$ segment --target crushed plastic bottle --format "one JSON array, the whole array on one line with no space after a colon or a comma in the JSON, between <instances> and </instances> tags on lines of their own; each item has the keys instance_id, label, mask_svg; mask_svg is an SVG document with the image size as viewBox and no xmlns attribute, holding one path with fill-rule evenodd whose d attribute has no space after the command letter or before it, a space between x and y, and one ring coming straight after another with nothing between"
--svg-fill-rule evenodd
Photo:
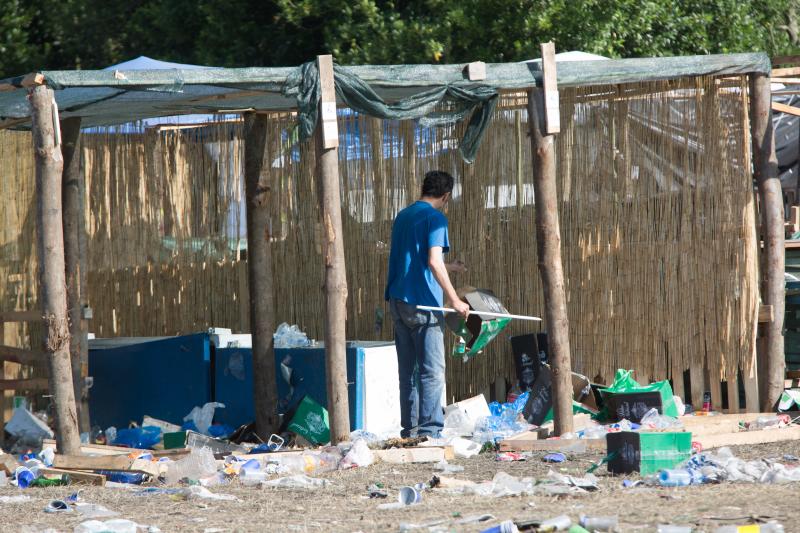
<instances>
[{"instance_id":1,"label":"crushed plastic bottle","mask_svg":"<svg viewBox=\"0 0 800 533\"><path fill-rule=\"evenodd\" d=\"M290 348L308 346L313 344L308 338L305 333L300 330L297 325L291 325L291 326L284 322L279 325L273 336L274 344L274 348Z\"/></svg>"},{"instance_id":2,"label":"crushed plastic bottle","mask_svg":"<svg viewBox=\"0 0 800 533\"><path fill-rule=\"evenodd\" d=\"M138 524L129 520L121 519L114 519L103 522L96 520L90 520L82 523L75 527L74 533L137 533Z\"/></svg>"},{"instance_id":3,"label":"crushed plastic bottle","mask_svg":"<svg viewBox=\"0 0 800 533\"><path fill-rule=\"evenodd\" d=\"M341 452L335 447L331 447L320 451L310 452L306 452L300 455L286 456L269 456L269 462L278 464L286 469L288 472L300 474L314 474L336 470L342 458Z\"/></svg>"},{"instance_id":4,"label":"crushed plastic bottle","mask_svg":"<svg viewBox=\"0 0 800 533\"><path fill-rule=\"evenodd\" d=\"M654 430L679 430L683 428L683 424L676 418L660 414L656 408L652 408L643 416L640 422L641 429Z\"/></svg>"},{"instance_id":5,"label":"crushed plastic bottle","mask_svg":"<svg viewBox=\"0 0 800 533\"><path fill-rule=\"evenodd\" d=\"M572 521L570 517L566 515L561 515L542 522L537 531L544 532L559 531L568 530L572 524Z\"/></svg>"},{"instance_id":6,"label":"crushed plastic bottle","mask_svg":"<svg viewBox=\"0 0 800 533\"><path fill-rule=\"evenodd\" d=\"M185 478L193 480L197 480L214 475L217 471L216 462L213 454L209 448L193 448L188 456L169 464L166 475L166 482L169 484L174 484Z\"/></svg>"}]
</instances>

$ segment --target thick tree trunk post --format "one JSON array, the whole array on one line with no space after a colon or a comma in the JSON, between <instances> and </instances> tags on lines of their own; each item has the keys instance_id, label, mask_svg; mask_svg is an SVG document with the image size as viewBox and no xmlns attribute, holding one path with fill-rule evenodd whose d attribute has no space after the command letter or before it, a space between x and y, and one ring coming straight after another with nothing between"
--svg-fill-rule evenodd
<instances>
[{"instance_id":1,"label":"thick tree trunk post","mask_svg":"<svg viewBox=\"0 0 800 533\"><path fill-rule=\"evenodd\" d=\"M553 44L542 44L542 60L545 80L544 91L532 90L528 92L528 120L533 158L533 180L535 199L535 216L539 271L542 280L545 305L545 316L551 357L554 421L554 430L557 435L573 431L571 367L566 301L560 244L560 234L555 163L554 136L547 132L559 131L557 122L547 127L545 120L545 109L549 106L548 123L557 118L557 92L547 95L547 91L555 91L556 76Z\"/></svg>"},{"instance_id":2,"label":"thick tree trunk post","mask_svg":"<svg viewBox=\"0 0 800 533\"><path fill-rule=\"evenodd\" d=\"M69 118L61 121L61 150L64 162L62 180L63 223L64 237L64 253L66 276L67 300L70 334L70 355L74 388L81 432L89 432L88 400L85 379L82 347L86 342L85 338L87 333L83 328L87 324L81 319L82 311L81 294L83 289L81 282L82 277L81 268L80 224L83 219L80 212L84 207L81 195L83 189L80 184L82 177L80 171L80 118Z\"/></svg>"},{"instance_id":3,"label":"thick tree trunk post","mask_svg":"<svg viewBox=\"0 0 800 533\"><path fill-rule=\"evenodd\" d=\"M784 323L785 301L785 289L784 272L785 268L784 217L781 183L778 177L771 109L771 99L770 76L762 74L750 74L750 107L754 170L759 193L762 216L763 252L762 269L762 304L774 306L774 321L762 325L765 335L764 348L758 358L758 371L760 380L761 411L771 411L779 399L784 387L784 339L782 331Z\"/></svg>"},{"instance_id":4,"label":"thick tree trunk post","mask_svg":"<svg viewBox=\"0 0 800 533\"><path fill-rule=\"evenodd\" d=\"M261 179L267 136L267 116L247 112L244 116L246 217L247 227L247 262L249 285L250 323L252 338L253 385L257 435L265 440L278 428L277 407L278 401L273 336L275 326L273 281L268 200L270 188Z\"/></svg>"},{"instance_id":5,"label":"thick tree trunk post","mask_svg":"<svg viewBox=\"0 0 800 533\"><path fill-rule=\"evenodd\" d=\"M347 382L346 352L347 286L344 252L338 161L338 131L336 119L336 104L332 55L317 56L321 89L320 117L316 133L317 147L317 173L321 189L321 209L324 244L323 254L325 267L325 307L324 328L328 405L331 439L333 444L349 440L350 428Z\"/></svg>"},{"instance_id":6,"label":"thick tree trunk post","mask_svg":"<svg viewBox=\"0 0 800 533\"><path fill-rule=\"evenodd\" d=\"M41 287L41 299L45 324L44 348L49 357L50 379L50 390L54 397L55 407L57 449L61 454L80 454L80 441L69 350L70 334L67 313L61 187L63 160L59 145L58 118L52 91L45 86L41 85L32 89L29 96L32 112L32 134L35 162L37 205L38 246Z\"/></svg>"}]
</instances>

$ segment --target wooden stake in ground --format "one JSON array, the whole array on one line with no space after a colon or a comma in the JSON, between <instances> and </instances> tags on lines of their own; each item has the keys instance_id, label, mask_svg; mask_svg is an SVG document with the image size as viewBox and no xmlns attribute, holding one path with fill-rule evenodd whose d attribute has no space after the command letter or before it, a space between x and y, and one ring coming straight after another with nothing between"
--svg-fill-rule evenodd
<instances>
[{"instance_id":1,"label":"wooden stake in ground","mask_svg":"<svg viewBox=\"0 0 800 533\"><path fill-rule=\"evenodd\" d=\"M555 50L552 42L542 44L542 62L544 77L544 91L531 90L528 94L529 124L533 157L533 180L535 199L536 240L538 249L539 270L542 279L549 350L551 355L554 422L554 432L558 435L572 431L572 393L570 351L568 332L568 321L560 243L560 233L555 168L554 137L549 132L558 131L557 121L551 120L557 112L558 95L556 85Z\"/></svg>"},{"instance_id":2,"label":"wooden stake in ground","mask_svg":"<svg viewBox=\"0 0 800 533\"><path fill-rule=\"evenodd\" d=\"M346 361L346 318L347 282L345 265L338 162L338 134L333 66L332 55L317 56L321 91L320 115L316 133L317 147L317 172L321 186L321 209L324 247L323 252L325 267L325 308L324 326L329 422L331 439L333 444L349 440L350 429Z\"/></svg>"},{"instance_id":3,"label":"wooden stake in ground","mask_svg":"<svg viewBox=\"0 0 800 533\"><path fill-rule=\"evenodd\" d=\"M773 306L774 317L773 321L762 325L765 336L762 350L758 357L758 370L762 411L771 411L779 399L783 389L784 373L784 339L782 331L784 322L785 300L785 285L784 276L785 264L783 203L781 185L778 174L771 110L770 77L762 74L750 74L750 112L754 169L760 200L763 239L762 262L762 304Z\"/></svg>"},{"instance_id":4,"label":"wooden stake in ground","mask_svg":"<svg viewBox=\"0 0 800 533\"><path fill-rule=\"evenodd\" d=\"M45 86L39 85L31 90L29 96L32 113L32 134L35 162L39 266L41 289L40 295L44 318L44 348L49 357L50 379L50 390L55 404L56 434L58 452L66 454L79 454L80 442L69 351L70 333L67 312L61 186L63 160L60 148L60 134L57 128L59 124L53 92Z\"/></svg>"},{"instance_id":5,"label":"wooden stake in ground","mask_svg":"<svg viewBox=\"0 0 800 533\"><path fill-rule=\"evenodd\" d=\"M88 400L84 370L83 347L86 343L87 332L83 329L86 325L81 316L82 312L81 292L85 290L81 285L81 253L80 238L83 204L81 181L80 152L80 129L81 119L78 117L61 120L61 151L64 162L63 167L62 190L64 243L64 254L66 274L67 304L70 332L70 355L75 395L79 418L79 427L82 432L89 432Z\"/></svg>"},{"instance_id":6,"label":"wooden stake in ground","mask_svg":"<svg viewBox=\"0 0 800 533\"><path fill-rule=\"evenodd\" d=\"M252 337L253 384L257 435L265 440L278 429L277 406L278 402L273 337L275 327L273 279L268 202L270 187L261 181L261 176L267 140L267 116L252 113L244 113L246 214L248 250L247 262L249 283L250 325Z\"/></svg>"}]
</instances>

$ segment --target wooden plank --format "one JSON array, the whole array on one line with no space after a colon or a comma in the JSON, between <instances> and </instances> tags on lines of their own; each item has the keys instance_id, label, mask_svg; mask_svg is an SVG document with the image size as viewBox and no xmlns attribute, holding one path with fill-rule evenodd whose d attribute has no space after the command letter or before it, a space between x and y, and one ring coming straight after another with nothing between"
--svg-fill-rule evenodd
<instances>
[{"instance_id":1,"label":"wooden plank","mask_svg":"<svg viewBox=\"0 0 800 533\"><path fill-rule=\"evenodd\" d=\"M773 429L754 431L745 431L737 432L695 436L693 435L692 440L700 443L704 449L716 448L724 446L728 446L749 445L788 441L800 440L800 426L791 426L778 429Z\"/></svg>"},{"instance_id":2,"label":"wooden plank","mask_svg":"<svg viewBox=\"0 0 800 533\"><path fill-rule=\"evenodd\" d=\"M686 430L692 432L693 436L704 436L737 432L739 429L739 423L753 421L762 416L774 416L774 413L737 413L733 414L724 414L709 416L701 416L689 415L678 418Z\"/></svg>"},{"instance_id":3,"label":"wooden plank","mask_svg":"<svg viewBox=\"0 0 800 533\"><path fill-rule=\"evenodd\" d=\"M53 462L53 467L62 469L93 470L115 470L126 471L131 470L134 460L126 456L120 455L84 456L55 454Z\"/></svg>"},{"instance_id":4,"label":"wooden plank","mask_svg":"<svg viewBox=\"0 0 800 533\"><path fill-rule=\"evenodd\" d=\"M4 345L0 345L0 360L18 363L20 364L33 366L42 365L47 363L47 356L44 352L19 348Z\"/></svg>"},{"instance_id":5,"label":"wooden plank","mask_svg":"<svg viewBox=\"0 0 800 533\"><path fill-rule=\"evenodd\" d=\"M716 410L718 411L722 409L722 405L721 382L718 375L714 372L710 372L709 379L709 390L711 394L712 406L712 410Z\"/></svg>"},{"instance_id":6,"label":"wooden plank","mask_svg":"<svg viewBox=\"0 0 800 533\"><path fill-rule=\"evenodd\" d=\"M557 80L557 70L555 56L555 46L552 41L541 45L543 78L544 100L545 133L549 135L560 132L560 122L559 99Z\"/></svg>"},{"instance_id":7,"label":"wooden plank","mask_svg":"<svg viewBox=\"0 0 800 533\"><path fill-rule=\"evenodd\" d=\"M786 104L778 102L771 102L771 108L775 111L783 113L792 114L790 115L800 116L800 108Z\"/></svg>"},{"instance_id":8,"label":"wooden plank","mask_svg":"<svg viewBox=\"0 0 800 533\"><path fill-rule=\"evenodd\" d=\"M506 439L499 443L499 447L500 451L561 451L579 453L590 451L606 451L606 439L555 439L539 440L535 439L531 440L510 440Z\"/></svg>"},{"instance_id":9,"label":"wooden plank","mask_svg":"<svg viewBox=\"0 0 800 533\"><path fill-rule=\"evenodd\" d=\"M131 448L110 445L94 444L82 444L80 449L81 453L92 455L115 456L123 455L127 457L132 455L137 456L142 453L149 453L156 457L171 457L187 455L192 451L187 448L181 448L166 450L151 450ZM56 442L52 439L43 439L42 447L56 450Z\"/></svg>"},{"instance_id":10,"label":"wooden plank","mask_svg":"<svg viewBox=\"0 0 800 533\"><path fill-rule=\"evenodd\" d=\"M774 321L774 307L771 305L760 305L758 312L758 323L769 323Z\"/></svg>"},{"instance_id":11,"label":"wooden plank","mask_svg":"<svg viewBox=\"0 0 800 533\"><path fill-rule=\"evenodd\" d=\"M43 320L43 314L41 310L25 310L23 311L12 311L0 312L0 322L20 322L39 321Z\"/></svg>"},{"instance_id":12,"label":"wooden plank","mask_svg":"<svg viewBox=\"0 0 800 533\"><path fill-rule=\"evenodd\" d=\"M87 484L91 485L104 486L106 482L106 476L101 474L71 470L67 470L55 468L40 468L39 473L44 476L60 476L65 475L69 476L71 482Z\"/></svg>"},{"instance_id":13,"label":"wooden plank","mask_svg":"<svg viewBox=\"0 0 800 533\"><path fill-rule=\"evenodd\" d=\"M742 372L745 391L745 395L746 411L750 413L760 411L759 387L758 382L757 373L754 368L752 377L744 371Z\"/></svg>"},{"instance_id":14,"label":"wooden plank","mask_svg":"<svg viewBox=\"0 0 800 533\"><path fill-rule=\"evenodd\" d=\"M4 83L0 84L0 91L6 92L24 88L29 88L38 85L42 85L45 81L43 73L30 73L19 78L15 78L11 83Z\"/></svg>"},{"instance_id":15,"label":"wooden plank","mask_svg":"<svg viewBox=\"0 0 800 533\"><path fill-rule=\"evenodd\" d=\"M800 67L789 67L787 68L782 68L772 69L771 73L772 77L780 77L795 76L800 75Z\"/></svg>"},{"instance_id":16,"label":"wooden plank","mask_svg":"<svg viewBox=\"0 0 800 533\"><path fill-rule=\"evenodd\" d=\"M17 467L20 466L18 461L11 454L0 454L0 470L4 471L7 475L11 476L14 472Z\"/></svg>"},{"instance_id":17,"label":"wooden plank","mask_svg":"<svg viewBox=\"0 0 800 533\"><path fill-rule=\"evenodd\" d=\"M30 378L28 379L4 379L0 380L0 390L6 390L23 391L27 390L32 391L40 391L49 389L49 378Z\"/></svg>"},{"instance_id":18,"label":"wooden plank","mask_svg":"<svg viewBox=\"0 0 800 533\"><path fill-rule=\"evenodd\" d=\"M417 448L398 448L386 450L372 450L375 458L386 463L396 464L417 463L434 463L446 460L446 456L445 449L441 447L419 447Z\"/></svg>"}]
</instances>

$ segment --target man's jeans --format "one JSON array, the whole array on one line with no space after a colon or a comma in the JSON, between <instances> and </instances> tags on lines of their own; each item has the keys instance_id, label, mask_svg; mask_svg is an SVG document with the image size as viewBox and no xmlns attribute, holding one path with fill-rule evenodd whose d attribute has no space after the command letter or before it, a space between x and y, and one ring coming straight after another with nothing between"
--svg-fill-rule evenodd
<instances>
[{"instance_id":1,"label":"man's jeans","mask_svg":"<svg viewBox=\"0 0 800 533\"><path fill-rule=\"evenodd\" d=\"M395 340L398 359L402 436L408 438L411 429L418 426L418 435L438 436L443 426L443 410L441 400L445 384L444 319L441 313L416 310L416 306L391 298L390 309L394 320ZM417 382L417 371L419 375L419 386Z\"/></svg>"}]
</instances>

